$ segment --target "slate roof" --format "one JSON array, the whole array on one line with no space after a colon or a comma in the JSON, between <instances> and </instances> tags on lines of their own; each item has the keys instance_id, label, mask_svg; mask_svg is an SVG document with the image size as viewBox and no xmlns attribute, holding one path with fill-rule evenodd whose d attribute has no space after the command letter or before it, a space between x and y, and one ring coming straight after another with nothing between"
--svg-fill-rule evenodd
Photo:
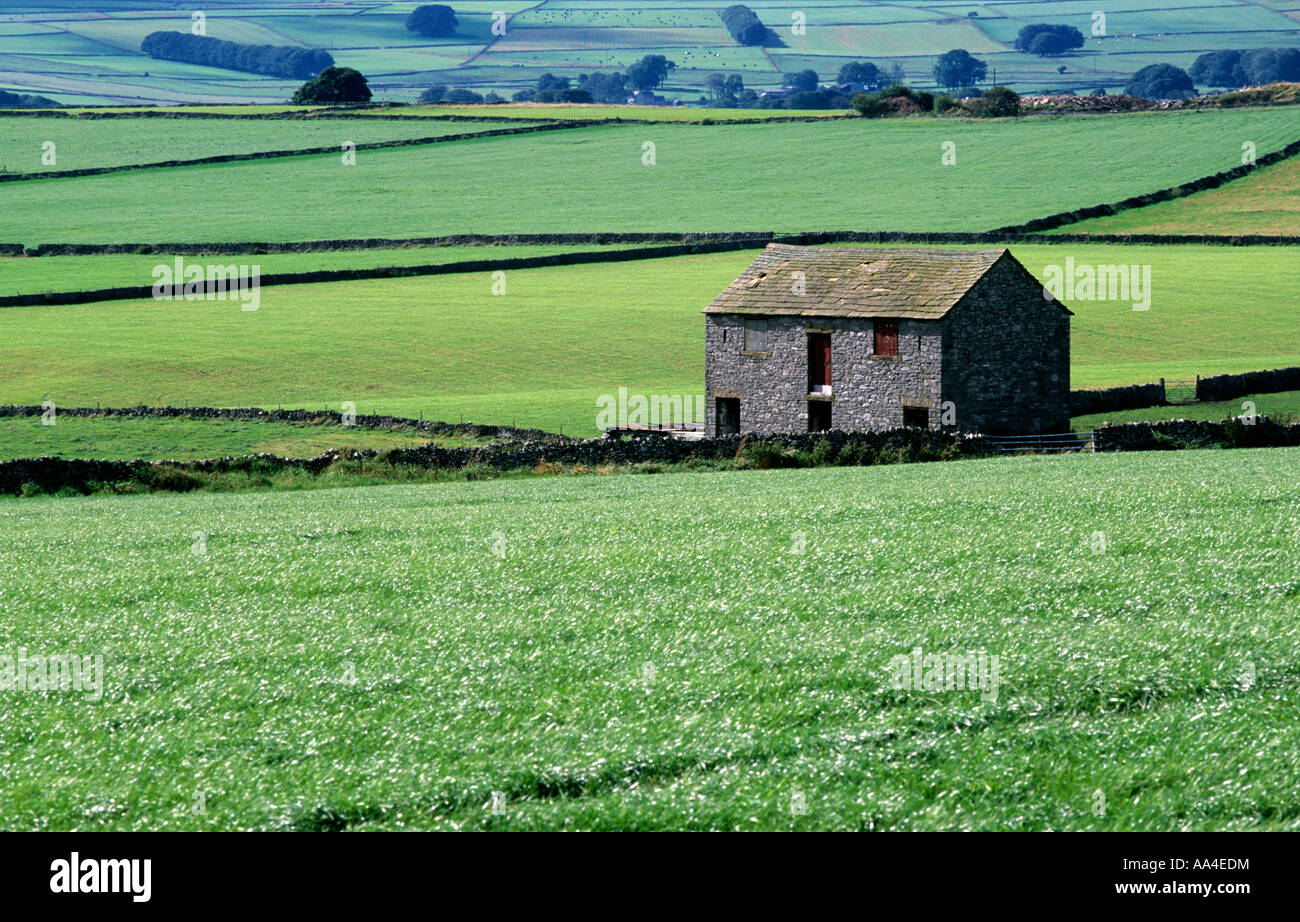
<instances>
[{"instance_id":1,"label":"slate roof","mask_svg":"<svg viewBox=\"0 0 1300 922\"><path fill-rule=\"evenodd\" d=\"M1009 255L1005 248L982 250L952 250L917 248L831 247L806 247L770 243L752 264L705 308L704 312L752 315L785 315L856 318L942 319L998 260ZM806 273L806 287L804 295L794 293L797 271Z\"/></svg>"}]
</instances>

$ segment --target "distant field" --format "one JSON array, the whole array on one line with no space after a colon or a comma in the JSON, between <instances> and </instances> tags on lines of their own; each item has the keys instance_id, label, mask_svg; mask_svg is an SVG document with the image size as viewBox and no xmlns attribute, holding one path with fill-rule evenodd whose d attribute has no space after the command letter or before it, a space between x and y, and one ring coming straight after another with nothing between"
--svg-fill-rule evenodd
<instances>
[{"instance_id":1,"label":"distant field","mask_svg":"<svg viewBox=\"0 0 1300 922\"><path fill-rule=\"evenodd\" d=\"M498 122L366 120L247 120L190 118L179 120L153 117L100 119L83 119L0 116L0 169L12 172L38 172L199 158L215 155L337 146L349 141L355 144L466 133L503 127ZM54 143L54 163L45 163L48 142Z\"/></svg>"},{"instance_id":2,"label":"distant field","mask_svg":"<svg viewBox=\"0 0 1300 922\"><path fill-rule=\"evenodd\" d=\"M1220 187L1175 200L1063 227L1053 233L1144 233L1177 234L1199 233L1300 235L1300 157L1293 157L1281 163L1259 168L1258 172Z\"/></svg>"},{"instance_id":3,"label":"distant field","mask_svg":"<svg viewBox=\"0 0 1300 922\"><path fill-rule=\"evenodd\" d=\"M1158 62L1187 68L1199 53L1215 49L1300 45L1300 12L1293 4L1226 0L1182 0L1160 7L1147 0L1115 0L942 3L919 2L863 3L846 0L755 0L751 5L775 35L764 47L739 47L722 26L717 7L666 0L501 0L456 2L460 25L455 36L430 40L405 31L403 20L415 3L375 3L370 0L267 0L251 5L206 4L208 34L221 39L318 47L328 50L340 65L360 68L381 100L410 101L435 82L510 95L548 72L575 77L591 70L623 69L645 54L662 53L678 64L663 90L672 98L696 102L713 72L739 73L756 90L780 86L783 72L810 68L830 82L844 63L863 59L902 69L908 83L931 88L933 58L952 48L967 48L996 70L998 80L1022 92L1119 89L1139 67ZM128 9L64 0L53 10L28 17L7 7L0 15L0 85L49 95L63 102L284 102L295 82L152 59L139 53L140 39L155 29L189 29L188 13L161 2L134 4ZM1043 21L1073 25L1089 37L1083 50L1045 59L1016 51L1012 44L1022 25ZM1094 11L1106 13L1105 35L1092 35ZM494 13L507 13L505 35L493 35ZM803 14L806 29L794 31L794 13Z\"/></svg>"},{"instance_id":4,"label":"distant field","mask_svg":"<svg viewBox=\"0 0 1300 922\"><path fill-rule=\"evenodd\" d=\"M576 247L554 246L513 246L411 247L407 248L183 257L186 263L259 266L261 274L339 269L423 265L485 259L499 259L550 255L576 250L624 249L620 246L601 247L592 243ZM164 253L126 254L26 257L0 257L0 296L155 284L157 278L151 273L159 264L173 267L175 256Z\"/></svg>"},{"instance_id":5,"label":"distant field","mask_svg":"<svg viewBox=\"0 0 1300 922\"><path fill-rule=\"evenodd\" d=\"M100 692L9 694L4 731L23 742L0 761L0 812L8 829L402 829L1285 830L1300 824L1293 758L1300 744L1295 548L1297 448L977 460L855 469L573 477L283 493L0 499L0 552L10 571L0 586L0 646L104 657ZM998 657L997 689L937 691L891 687L891 660L920 653ZM506 795L504 816L489 809L494 790Z\"/></svg>"},{"instance_id":6,"label":"distant field","mask_svg":"<svg viewBox=\"0 0 1300 922\"><path fill-rule=\"evenodd\" d=\"M355 401L358 412L387 412L435 419L529 426L595 436L597 398L603 394L699 394L703 384L703 307L748 265L753 253L738 252L654 260L506 272L504 295L493 295L490 273L264 288L259 311L245 312L232 303L135 301L0 310L0 403L118 406L139 404L318 407ZM1150 309L1136 312L1128 302L1072 301L1073 386L1106 386L1300 364L1300 262L1285 248L1075 246L1014 246L1011 251L1042 279L1049 263L1151 265Z\"/></svg>"},{"instance_id":7,"label":"distant field","mask_svg":"<svg viewBox=\"0 0 1300 922\"><path fill-rule=\"evenodd\" d=\"M665 124L601 126L524 136L472 139L439 145L363 152L356 167L344 167L333 154L0 185L0 209L8 216L3 235L31 246L43 242L282 240L475 233L857 229L862 230L983 230L1184 182L1238 164L1243 136L1254 140L1261 154L1281 147L1299 134L1295 113L1285 107L1205 112L1149 113L1107 117L1036 117L1019 120L906 120L695 126ZM957 165L943 166L940 158L947 142L955 144ZM1087 161L1062 156L1062 151L1087 149ZM647 142L653 145L655 165L647 165Z\"/></svg>"},{"instance_id":8,"label":"distant field","mask_svg":"<svg viewBox=\"0 0 1300 922\"><path fill-rule=\"evenodd\" d=\"M41 417L0 417L0 460L57 455L66 458L173 460L205 459L266 452L289 457L311 457L329 449L346 448L380 449L412 446L434 441L430 435L410 429L387 430L333 425L313 425L272 422L210 419L86 418L55 414L53 425L44 425Z\"/></svg>"}]
</instances>

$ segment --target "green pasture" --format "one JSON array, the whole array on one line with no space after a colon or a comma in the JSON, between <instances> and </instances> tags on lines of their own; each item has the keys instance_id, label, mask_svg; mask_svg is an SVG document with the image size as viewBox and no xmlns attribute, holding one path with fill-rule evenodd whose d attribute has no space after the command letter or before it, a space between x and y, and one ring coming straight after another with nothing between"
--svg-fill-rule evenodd
<instances>
[{"instance_id":1,"label":"green pasture","mask_svg":"<svg viewBox=\"0 0 1300 922\"><path fill-rule=\"evenodd\" d=\"M400 266L415 266L489 259L502 259L553 255L562 252L625 249L622 245L603 246L587 244L579 246L463 246L413 247L284 253L243 254L182 257L184 263L200 264L257 266L262 276L276 273ZM136 285L153 285L158 279L152 272L160 265L174 268L175 255L166 253L120 254L25 257L0 257L0 296L95 289Z\"/></svg>"},{"instance_id":2,"label":"green pasture","mask_svg":"<svg viewBox=\"0 0 1300 922\"><path fill-rule=\"evenodd\" d=\"M132 301L0 310L0 402L73 406L194 405L333 408L352 400L360 413L381 412L435 419L527 426L595 436L597 400L602 394L695 395L703 390L703 307L749 264L751 251L630 262L507 271L502 295L494 294L491 273L265 287L257 311L242 311L236 302ZM1148 265L1152 271L1149 309L1135 311L1131 302L1072 300L1072 382L1075 387L1106 386L1300 365L1300 305L1292 295L1300 284L1300 262L1278 247L1135 247L1047 244L1011 247L1013 254L1041 279L1048 265Z\"/></svg>"},{"instance_id":3,"label":"green pasture","mask_svg":"<svg viewBox=\"0 0 1300 922\"><path fill-rule=\"evenodd\" d=\"M497 122L342 119L172 119L156 117L91 119L81 118L0 116L0 168L10 172L39 172L190 159L220 155L324 147L340 147L346 142L357 144L475 132L503 127ZM54 144L53 163L46 162L49 142ZM341 154L333 158L341 167Z\"/></svg>"},{"instance_id":4,"label":"green pasture","mask_svg":"<svg viewBox=\"0 0 1300 922\"><path fill-rule=\"evenodd\" d=\"M606 125L561 132L466 140L440 145L359 152L356 167L344 167L334 154L173 168L0 185L0 207L8 217L4 236L31 246L43 242L289 240L458 233L771 230L984 230L1067 209L1112 201L1193 179L1240 163L1242 137L1252 139L1262 155L1296 138L1295 113L1285 107L1092 117L1034 117L1021 120L861 120L733 125ZM955 144L956 165L943 165L944 145ZM1062 151L1087 148L1088 158L1062 157Z\"/></svg>"},{"instance_id":5,"label":"green pasture","mask_svg":"<svg viewBox=\"0 0 1300 922\"><path fill-rule=\"evenodd\" d=\"M1296 830L1300 819L1293 755L1300 744L1300 636L1295 625L1298 449L1260 449L1001 459L865 468L533 479L266 494L204 494L0 500L0 548L10 572L0 587L0 652L103 657L82 688L4 690L8 757L0 763L0 814L13 830L295 829ZM974 655L997 660L997 683L948 689L903 686L896 657Z\"/></svg>"}]
</instances>

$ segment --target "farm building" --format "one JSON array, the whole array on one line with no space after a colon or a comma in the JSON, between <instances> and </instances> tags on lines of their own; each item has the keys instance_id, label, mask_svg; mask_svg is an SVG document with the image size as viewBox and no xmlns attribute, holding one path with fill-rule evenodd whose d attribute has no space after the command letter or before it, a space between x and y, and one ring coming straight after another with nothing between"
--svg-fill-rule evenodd
<instances>
[{"instance_id":1,"label":"farm building","mask_svg":"<svg viewBox=\"0 0 1300 922\"><path fill-rule=\"evenodd\" d=\"M1069 424L1069 312L1006 249L970 250L847 247L825 248L771 244L706 309L706 433L880 430L908 425L993 434L1064 432Z\"/></svg>"}]
</instances>

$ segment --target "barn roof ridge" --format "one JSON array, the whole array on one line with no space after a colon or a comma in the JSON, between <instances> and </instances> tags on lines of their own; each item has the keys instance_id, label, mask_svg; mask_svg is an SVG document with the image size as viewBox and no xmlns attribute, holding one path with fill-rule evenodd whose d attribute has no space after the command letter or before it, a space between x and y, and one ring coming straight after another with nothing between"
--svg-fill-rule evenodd
<instances>
[{"instance_id":1,"label":"barn roof ridge","mask_svg":"<svg viewBox=\"0 0 1300 922\"><path fill-rule=\"evenodd\" d=\"M976 250L962 250L916 247L814 247L769 243L747 268L704 309L704 313L934 320L944 317L1002 259L1007 258L1028 274L1006 247Z\"/></svg>"}]
</instances>

